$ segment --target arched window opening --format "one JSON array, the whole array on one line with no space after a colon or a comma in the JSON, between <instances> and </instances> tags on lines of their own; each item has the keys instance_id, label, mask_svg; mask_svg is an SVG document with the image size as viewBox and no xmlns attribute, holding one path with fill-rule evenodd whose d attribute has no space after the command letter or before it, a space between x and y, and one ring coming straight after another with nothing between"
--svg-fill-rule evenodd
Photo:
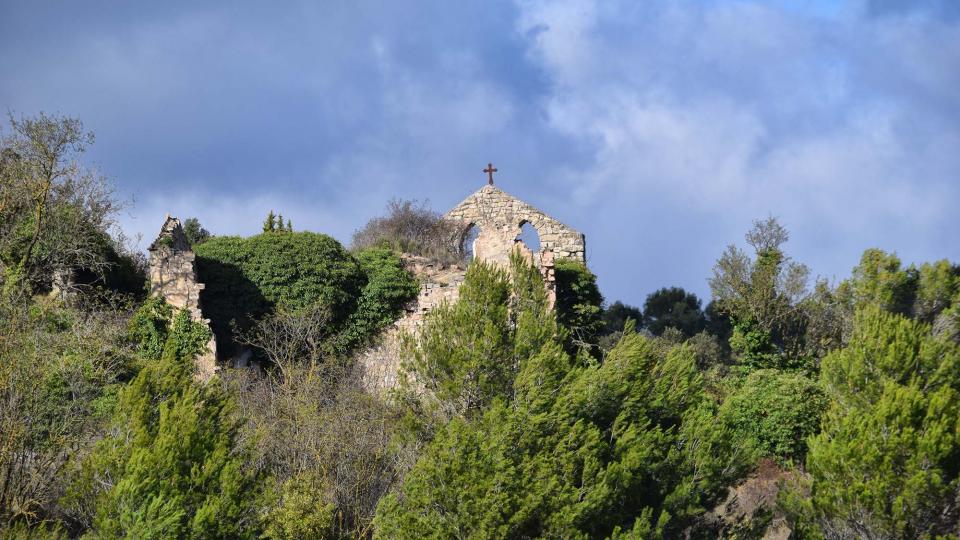
<instances>
[{"instance_id":1,"label":"arched window opening","mask_svg":"<svg viewBox=\"0 0 960 540\"><path fill-rule=\"evenodd\" d=\"M537 230L528 222L525 221L521 223L520 233L517 240L523 243L531 252L536 253L540 251L540 239Z\"/></svg>"},{"instance_id":2,"label":"arched window opening","mask_svg":"<svg viewBox=\"0 0 960 540\"><path fill-rule=\"evenodd\" d=\"M480 227L475 224L470 224L464 234L461 246L461 252L466 263L472 261L475 255L475 244L480 234Z\"/></svg>"}]
</instances>

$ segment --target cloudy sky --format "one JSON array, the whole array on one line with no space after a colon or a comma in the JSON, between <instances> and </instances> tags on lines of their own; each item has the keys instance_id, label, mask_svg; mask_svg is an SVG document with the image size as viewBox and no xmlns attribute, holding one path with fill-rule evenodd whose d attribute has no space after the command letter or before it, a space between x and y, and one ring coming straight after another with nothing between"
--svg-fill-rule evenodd
<instances>
[{"instance_id":1,"label":"cloudy sky","mask_svg":"<svg viewBox=\"0 0 960 540\"><path fill-rule=\"evenodd\" d=\"M267 210L277 209L297 227L328 233L344 241L392 197L429 200L434 209L445 210L484 184L483 166L490 160L499 168L498 185L587 234L589 261L607 298L638 304L657 287L678 285L707 297L710 268L728 243L740 244L753 219L774 215L792 232L787 251L822 277L842 280L866 247L882 247L911 262L960 257L960 6L956 0L559 1L311 2L3 2L0 7L0 105L18 115L46 111L79 117L98 139L89 156L134 204L120 219L127 233L153 237L166 214L197 217L216 234L255 234Z\"/></svg>"}]
</instances>

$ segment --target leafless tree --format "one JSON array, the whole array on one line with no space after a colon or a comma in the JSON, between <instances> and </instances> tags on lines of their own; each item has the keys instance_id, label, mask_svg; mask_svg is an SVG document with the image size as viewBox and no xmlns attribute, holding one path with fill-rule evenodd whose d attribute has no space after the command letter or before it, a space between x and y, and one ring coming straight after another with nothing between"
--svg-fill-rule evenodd
<instances>
[{"instance_id":1,"label":"leafless tree","mask_svg":"<svg viewBox=\"0 0 960 540\"><path fill-rule=\"evenodd\" d=\"M358 373L343 365L326 369L310 369L305 362L295 362L285 370L282 379L251 370L230 370L224 374L225 383L241 396L239 413L244 421L243 437L253 448L254 466L265 472L277 487L304 477L314 479L315 495L334 508L332 537L369 538L372 534L372 523L378 501L399 479L400 464L391 447L391 441L399 423L397 416L387 404L361 387ZM264 514L270 515L272 508L263 508Z\"/></svg>"},{"instance_id":2,"label":"leafless tree","mask_svg":"<svg viewBox=\"0 0 960 540\"><path fill-rule=\"evenodd\" d=\"M355 232L350 246L355 250L375 246L385 246L399 251L429 258L444 264L453 264L461 262L465 255L462 244L463 237L466 231L460 224L444 219L442 215L430 209L426 202L393 199L388 202L386 216L373 218L362 228Z\"/></svg>"},{"instance_id":3,"label":"leafless tree","mask_svg":"<svg viewBox=\"0 0 960 540\"><path fill-rule=\"evenodd\" d=\"M0 537L5 526L17 521L35 522L51 518L76 518L69 509L61 508L58 503L69 482L68 464L80 462L99 436L103 419L94 414L97 400L104 385L114 382L128 370L133 353L125 338L128 311L101 307L101 311L84 311L60 306L54 302L32 305L0 301L0 451Z\"/></svg>"},{"instance_id":4,"label":"leafless tree","mask_svg":"<svg viewBox=\"0 0 960 540\"><path fill-rule=\"evenodd\" d=\"M279 370L280 380L287 380L295 367L304 367L313 371L327 366L334 361L324 362L325 358L333 358L330 329L331 314L328 308L317 305L305 310L291 310L282 307L256 321L249 330L237 333L237 342L251 347L263 353L271 363L271 367Z\"/></svg>"}]
</instances>

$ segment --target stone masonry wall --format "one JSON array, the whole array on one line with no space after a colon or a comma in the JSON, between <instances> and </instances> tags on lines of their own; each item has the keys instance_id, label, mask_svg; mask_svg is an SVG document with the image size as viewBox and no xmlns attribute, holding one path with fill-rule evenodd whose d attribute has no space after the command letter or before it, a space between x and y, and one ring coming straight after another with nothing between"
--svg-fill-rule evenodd
<instances>
[{"instance_id":1,"label":"stone masonry wall","mask_svg":"<svg viewBox=\"0 0 960 540\"><path fill-rule=\"evenodd\" d=\"M479 234L474 244L474 258L508 265L510 253L518 242L522 225L527 222L537 231L540 241L540 254L550 250L555 258L566 258L585 263L585 238L583 234L550 217L541 211L492 185L486 185L447 213L446 218L479 228ZM541 257L535 257L535 261L539 264Z\"/></svg>"},{"instance_id":2,"label":"stone masonry wall","mask_svg":"<svg viewBox=\"0 0 960 540\"><path fill-rule=\"evenodd\" d=\"M200 292L205 286L197 280L195 264L195 254L190 248L179 220L168 215L158 237L149 248L149 272L151 295L162 295L168 304L175 309L187 309L192 319L209 327L209 321L203 317L200 305ZM197 358L198 379L207 380L216 372L216 339L211 337L206 353Z\"/></svg>"},{"instance_id":3,"label":"stone masonry wall","mask_svg":"<svg viewBox=\"0 0 960 540\"><path fill-rule=\"evenodd\" d=\"M422 324L426 314L443 302L455 302L459 297L459 288L465 278L465 269L457 266L446 268L425 258L411 255L403 255L406 266L421 282L421 288L417 298L406 307L406 314L380 335L375 344L358 356L359 362L363 372L363 383L368 390L379 393L393 388L397 385L401 354L401 336L404 332L415 333Z\"/></svg>"},{"instance_id":4,"label":"stone masonry wall","mask_svg":"<svg viewBox=\"0 0 960 540\"><path fill-rule=\"evenodd\" d=\"M551 307L556 300L555 256L585 262L585 236L492 185L487 185L467 198L447 214L444 218L480 228L479 234L473 245L474 259L507 267L511 253L516 250L537 266L543 277ZM400 366L401 350L400 337L403 332L414 333L423 324L424 316L443 301L454 302L459 298L459 287L464 280L465 270L459 267L445 269L424 258L405 256L407 267L421 280L421 290L417 298L408 306L406 315L381 335L377 343L359 356L365 386L371 391L380 392L396 387ZM518 239L523 223L530 223L537 231L540 238L540 248L535 254Z\"/></svg>"}]
</instances>

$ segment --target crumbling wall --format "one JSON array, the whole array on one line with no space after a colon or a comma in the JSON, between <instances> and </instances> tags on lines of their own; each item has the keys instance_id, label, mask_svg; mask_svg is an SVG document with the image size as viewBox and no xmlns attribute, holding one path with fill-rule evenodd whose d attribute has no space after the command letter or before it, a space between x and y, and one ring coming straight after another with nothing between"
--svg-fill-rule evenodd
<instances>
[{"instance_id":1,"label":"crumbling wall","mask_svg":"<svg viewBox=\"0 0 960 540\"><path fill-rule=\"evenodd\" d=\"M187 309L192 319L209 327L209 320L203 317L200 305L200 291L204 290L204 285L198 281L195 264L195 254L191 249L178 219L168 215L157 238L149 248L149 272L151 295L162 295L167 303L176 309ZM205 353L197 358L198 378L207 381L216 371L216 340L212 336Z\"/></svg>"},{"instance_id":2,"label":"crumbling wall","mask_svg":"<svg viewBox=\"0 0 960 540\"><path fill-rule=\"evenodd\" d=\"M518 251L538 268L544 280L550 307L556 303L555 257L585 262L585 239L584 235L492 185L487 185L470 196L446 214L445 218L463 224L465 230L471 225L480 229L473 246L474 259L507 267L511 252ZM465 269L457 267L447 269L421 257L405 256L407 267L421 280L421 291L417 298L408 306L406 315L380 336L376 344L359 355L359 363L363 371L364 384L372 391L384 391L395 387L400 368L401 350L400 337L403 332L416 333L426 314L442 302L455 302L459 297L459 288L464 279ZM524 222L536 228L540 241L540 248L534 253L519 239Z\"/></svg>"},{"instance_id":3,"label":"crumbling wall","mask_svg":"<svg viewBox=\"0 0 960 540\"><path fill-rule=\"evenodd\" d=\"M426 258L405 254L403 258L407 269L411 271L420 282L421 287L417 297L406 306L404 315L379 336L374 344L357 357L363 374L362 376L365 387L372 392L382 392L396 387L400 370L401 352L401 337L404 332L414 334L423 323L425 315L444 302L453 303L459 298L459 288L465 278L465 269L459 266L445 267Z\"/></svg>"}]
</instances>

